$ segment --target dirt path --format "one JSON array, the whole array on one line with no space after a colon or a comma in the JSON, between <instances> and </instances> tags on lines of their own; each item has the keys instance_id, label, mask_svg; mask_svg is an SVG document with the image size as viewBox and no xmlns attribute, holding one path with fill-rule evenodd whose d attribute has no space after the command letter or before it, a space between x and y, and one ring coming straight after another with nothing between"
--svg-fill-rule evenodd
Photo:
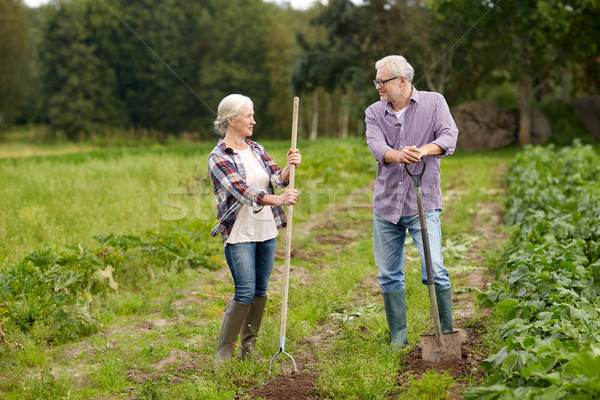
<instances>
[{"instance_id":1,"label":"dirt path","mask_svg":"<svg viewBox=\"0 0 600 400\"><path fill-rule=\"evenodd\" d=\"M462 399L462 394L467 385L467 379L472 382L482 375L479 365L485 357L481 351L485 312L476 308L474 289L482 289L493 280L493 272L484 266L486 259L483 252L497 247L505 238L495 229L502 223L503 207L497 203L487 203L480 206L475 221L473 234L476 240L472 242L463 262L468 267L458 271L451 271L453 289L454 327L460 332L462 341L462 360L447 362L433 363L422 360L421 348L417 347L405 357L403 365L399 365L398 380L400 387L408 384L410 374L418 380L427 370L433 369L440 372L448 371L453 378L458 380L448 395L448 399ZM297 354L301 354L301 358L296 360L299 372L284 371L284 375L275 377L262 386L250 391L240 398L273 400L284 399L289 400L320 399L314 388L318 375L318 364L317 349L327 348L335 338L335 331L330 327L324 326L321 331L310 337L304 338L299 344ZM294 225L295 235L307 235L326 227L330 229L336 228L334 234L318 239L331 244L341 252L344 246L363 236L365 231L370 229L371 221L347 221L340 223L329 221L324 223L305 223L298 228ZM361 290L356 292L368 293L370 298L380 296L380 288L374 276L365 281ZM311 257L311 250L298 248L294 257ZM279 282L282 268L274 272L271 282ZM291 273L297 276L303 272L292 268ZM371 207L371 203L357 207ZM372 190L370 187L362 190ZM355 300L360 304L360 299Z\"/></svg>"}]
</instances>

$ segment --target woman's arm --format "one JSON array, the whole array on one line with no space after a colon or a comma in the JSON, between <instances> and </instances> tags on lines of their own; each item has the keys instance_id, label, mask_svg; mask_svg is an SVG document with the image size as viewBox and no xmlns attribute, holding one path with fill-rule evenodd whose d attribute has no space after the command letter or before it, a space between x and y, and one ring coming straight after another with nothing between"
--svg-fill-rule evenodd
<instances>
[{"instance_id":1,"label":"woman's arm","mask_svg":"<svg viewBox=\"0 0 600 400\"><path fill-rule=\"evenodd\" d=\"M262 197L261 201L261 205L268 206L287 206L296 204L298 195L298 191L295 189L290 189L285 191L282 195L273 195L267 194Z\"/></svg>"}]
</instances>

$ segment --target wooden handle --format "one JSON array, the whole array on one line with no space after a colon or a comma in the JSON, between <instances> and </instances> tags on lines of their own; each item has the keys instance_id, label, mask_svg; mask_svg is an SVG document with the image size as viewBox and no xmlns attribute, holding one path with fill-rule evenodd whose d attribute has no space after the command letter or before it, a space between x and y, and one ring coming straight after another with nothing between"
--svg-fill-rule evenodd
<instances>
[{"instance_id":1,"label":"wooden handle","mask_svg":"<svg viewBox=\"0 0 600 400\"><path fill-rule=\"evenodd\" d=\"M285 337L287 318L287 306L288 300L289 280L291 257L292 225L293 223L293 205L289 205L288 208L286 235L285 261L284 270L284 281L282 301L281 329L280 334L281 337ZM293 106L292 136L291 143L291 148L296 150L297 144L298 112L299 108L299 97L294 97ZM289 189L294 189L295 181L295 165L290 165Z\"/></svg>"}]
</instances>

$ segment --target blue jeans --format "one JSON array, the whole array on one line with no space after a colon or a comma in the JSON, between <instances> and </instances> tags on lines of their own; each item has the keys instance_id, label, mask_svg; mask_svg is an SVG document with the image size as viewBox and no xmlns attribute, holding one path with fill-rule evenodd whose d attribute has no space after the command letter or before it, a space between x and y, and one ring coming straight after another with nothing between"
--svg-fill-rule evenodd
<instances>
[{"instance_id":1,"label":"blue jeans","mask_svg":"<svg viewBox=\"0 0 600 400\"><path fill-rule=\"evenodd\" d=\"M249 242L232 244L228 244L225 248L225 256L235 284L235 290L234 301L245 304L251 304L255 297L263 297L267 296L267 292L268 282L273 268L276 245L276 239L275 238L262 242Z\"/></svg>"},{"instance_id":2,"label":"blue jeans","mask_svg":"<svg viewBox=\"0 0 600 400\"><path fill-rule=\"evenodd\" d=\"M392 292L404 289L404 282L405 276L403 271L404 263L404 247L407 229L413 239L421 260L421 274L423 284L427 284L427 277L425 259L423 252L423 247L419 215L402 217L398 223L394 224L385 220L374 212L373 226L374 242L374 258L379 270L377 278L383 292ZM443 290L451 288L448 272L443 263L441 248L441 225L439 217L441 210L431 210L425 212L434 278L435 290Z\"/></svg>"}]
</instances>

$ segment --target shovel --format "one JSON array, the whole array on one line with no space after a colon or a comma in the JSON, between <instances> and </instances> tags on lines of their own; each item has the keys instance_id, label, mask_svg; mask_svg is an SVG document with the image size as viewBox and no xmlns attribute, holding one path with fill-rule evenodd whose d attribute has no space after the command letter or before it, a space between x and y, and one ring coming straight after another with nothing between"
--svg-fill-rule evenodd
<instances>
[{"instance_id":1,"label":"shovel","mask_svg":"<svg viewBox=\"0 0 600 400\"><path fill-rule=\"evenodd\" d=\"M422 198L421 179L425 171L426 165L425 157L421 159L423 165L420 174L412 174L409 170L406 164L404 164L406 170L413 182L416 189L418 207L421 230L426 268L428 288L435 328L435 334L431 334L421 335L421 340L422 358L426 361L437 362L441 361L461 359L461 343L459 330L442 334L436 295L435 291L433 270L426 222Z\"/></svg>"},{"instance_id":2,"label":"shovel","mask_svg":"<svg viewBox=\"0 0 600 400\"><path fill-rule=\"evenodd\" d=\"M295 372L298 372L294 358L285 351L288 295L291 257L292 224L293 220L293 204L287 207L288 212L286 234L285 262L284 269L284 280L282 300L281 325L280 330L280 344L279 351L271 358L269 366L269 373L271 373L271 367L274 360L280 353L288 356L292 360ZM297 141L298 110L299 106L299 98L294 96L293 107L293 114L292 133L291 148L295 150ZM295 181L295 165L290 165L289 189L294 189Z\"/></svg>"}]
</instances>

